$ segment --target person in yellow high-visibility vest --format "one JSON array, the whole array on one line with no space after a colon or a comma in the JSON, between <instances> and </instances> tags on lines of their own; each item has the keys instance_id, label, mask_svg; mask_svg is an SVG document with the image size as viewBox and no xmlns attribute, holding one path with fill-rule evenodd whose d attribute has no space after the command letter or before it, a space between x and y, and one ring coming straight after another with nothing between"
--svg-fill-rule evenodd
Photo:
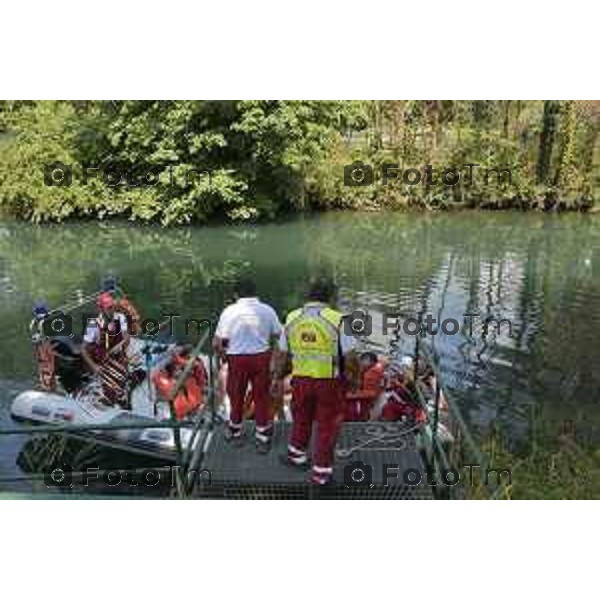
<instances>
[{"instance_id":1,"label":"person in yellow high-visibility vest","mask_svg":"<svg viewBox=\"0 0 600 600\"><path fill-rule=\"evenodd\" d=\"M275 373L274 388L281 387L283 378L291 365L292 381L292 409L293 424L288 447L287 462L291 465L302 467L308 464L307 450L314 422L317 426L311 477L311 483L325 484L331 481L335 445L343 417L347 373L356 372L355 339L344 332L342 325L343 314L328 306L335 294L335 287L329 279L318 279L311 283L307 302L303 307L288 314L284 330L281 335Z\"/></svg>"}]
</instances>

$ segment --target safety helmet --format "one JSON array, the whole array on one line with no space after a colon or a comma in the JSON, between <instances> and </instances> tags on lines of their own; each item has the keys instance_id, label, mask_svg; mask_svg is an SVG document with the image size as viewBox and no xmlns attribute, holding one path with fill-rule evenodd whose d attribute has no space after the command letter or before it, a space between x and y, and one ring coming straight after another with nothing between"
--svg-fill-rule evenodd
<instances>
[{"instance_id":1,"label":"safety helmet","mask_svg":"<svg viewBox=\"0 0 600 600\"><path fill-rule=\"evenodd\" d=\"M32 313L35 319L39 320L43 320L47 316L49 312L49 307L47 303L43 299L35 302L32 309Z\"/></svg>"},{"instance_id":2,"label":"safety helmet","mask_svg":"<svg viewBox=\"0 0 600 600\"><path fill-rule=\"evenodd\" d=\"M184 356L178 353L173 356L172 363L174 366L181 369L185 367L188 361L188 357Z\"/></svg>"},{"instance_id":3,"label":"safety helmet","mask_svg":"<svg viewBox=\"0 0 600 600\"><path fill-rule=\"evenodd\" d=\"M415 364L411 356L406 355L397 360L392 361L389 365L387 369L388 374L392 376L401 375L407 376L410 372Z\"/></svg>"},{"instance_id":4,"label":"safety helmet","mask_svg":"<svg viewBox=\"0 0 600 600\"><path fill-rule=\"evenodd\" d=\"M404 355L399 361L402 366L406 369L412 369L414 365L414 361L412 357L408 355Z\"/></svg>"},{"instance_id":5,"label":"safety helmet","mask_svg":"<svg viewBox=\"0 0 600 600\"><path fill-rule=\"evenodd\" d=\"M394 376L399 374L403 374L405 372L405 368L401 363L399 360L394 360L396 361L393 361L388 365L386 370L389 375Z\"/></svg>"},{"instance_id":6,"label":"safety helmet","mask_svg":"<svg viewBox=\"0 0 600 600\"><path fill-rule=\"evenodd\" d=\"M108 275L103 278L101 283L101 287L103 292L113 292L116 290L117 286L116 278L112 275Z\"/></svg>"}]
</instances>

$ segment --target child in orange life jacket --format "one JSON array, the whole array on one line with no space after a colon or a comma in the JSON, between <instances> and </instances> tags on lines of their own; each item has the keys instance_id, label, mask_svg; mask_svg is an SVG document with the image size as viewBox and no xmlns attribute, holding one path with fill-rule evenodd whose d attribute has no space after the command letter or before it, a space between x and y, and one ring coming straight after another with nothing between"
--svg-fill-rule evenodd
<instances>
[{"instance_id":1,"label":"child in orange life jacket","mask_svg":"<svg viewBox=\"0 0 600 600\"><path fill-rule=\"evenodd\" d=\"M372 352L366 352L360 355L360 388L346 393L346 399L344 419L347 421L368 421L371 408L377 399L383 391L384 373L384 365L378 359L377 355Z\"/></svg>"}]
</instances>

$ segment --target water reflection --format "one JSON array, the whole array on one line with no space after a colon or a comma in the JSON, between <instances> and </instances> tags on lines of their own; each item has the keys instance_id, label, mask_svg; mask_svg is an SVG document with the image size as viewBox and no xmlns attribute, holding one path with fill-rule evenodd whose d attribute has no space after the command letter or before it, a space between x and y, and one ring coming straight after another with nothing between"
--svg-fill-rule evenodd
<instances>
[{"instance_id":1,"label":"water reflection","mask_svg":"<svg viewBox=\"0 0 600 600\"><path fill-rule=\"evenodd\" d=\"M283 314L300 303L309 276L324 271L333 275L340 286L342 308L367 307L377 326L384 311L422 311L440 320L453 318L462 323L464 313L479 313L476 324L487 317L511 319L513 337L504 330L479 335L475 326L473 334L437 335L432 342L439 356L447 384L454 389L473 423L498 425L516 439L526 436L534 413L547 420L584 419L590 432L596 436L599 418L596 400L600 381L596 366L600 358L600 221L580 215L465 214L433 215L331 214L268 225L165 230L153 227L131 227L126 224L81 224L45 227L5 223L0 228L0 379L25 381L31 373L31 352L26 330L31 302L40 295L55 304L63 300L66 291L94 289L104 274L115 273L146 316L175 311L187 316L215 318L231 293L229 284L241 269L252 268L263 296ZM371 343L384 350L390 342L376 326Z\"/></svg>"}]
</instances>

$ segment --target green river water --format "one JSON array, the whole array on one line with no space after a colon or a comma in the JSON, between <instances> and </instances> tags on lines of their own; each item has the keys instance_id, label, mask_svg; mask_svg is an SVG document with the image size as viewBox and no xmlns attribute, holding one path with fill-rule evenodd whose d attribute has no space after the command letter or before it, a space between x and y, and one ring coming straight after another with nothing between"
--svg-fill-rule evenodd
<instances>
[{"instance_id":1,"label":"green river water","mask_svg":"<svg viewBox=\"0 0 600 600\"><path fill-rule=\"evenodd\" d=\"M310 275L329 272L339 284L341 309L366 308L373 317L374 333L369 344L385 352L391 340L381 333L381 313L398 310L421 310L435 318L463 320L464 312L477 313L471 335L465 326L456 335L437 334L433 340L446 385L475 431L486 432L492 425L516 446L527 445L534 427L560 427L561 423L574 422L584 443L598 444L600 426L599 393L600 335L600 220L592 216L501 213L439 214L369 214L345 213L321 215L273 224L172 229L112 224L82 223L40 227L22 223L0 222L0 426L10 426L9 405L16 393L32 385L32 351L27 329L33 300L43 296L54 306L77 290L94 291L103 275L114 273L144 316L158 317L172 311L188 318L216 318L230 294L230 282L242 268L254 271L262 298L272 304L282 316L300 303ZM17 456L26 438L0 438L0 477L18 473ZM488 316L511 320L512 337L506 326L482 336L479 323ZM409 350L414 340L406 335L401 343Z\"/></svg>"}]
</instances>

